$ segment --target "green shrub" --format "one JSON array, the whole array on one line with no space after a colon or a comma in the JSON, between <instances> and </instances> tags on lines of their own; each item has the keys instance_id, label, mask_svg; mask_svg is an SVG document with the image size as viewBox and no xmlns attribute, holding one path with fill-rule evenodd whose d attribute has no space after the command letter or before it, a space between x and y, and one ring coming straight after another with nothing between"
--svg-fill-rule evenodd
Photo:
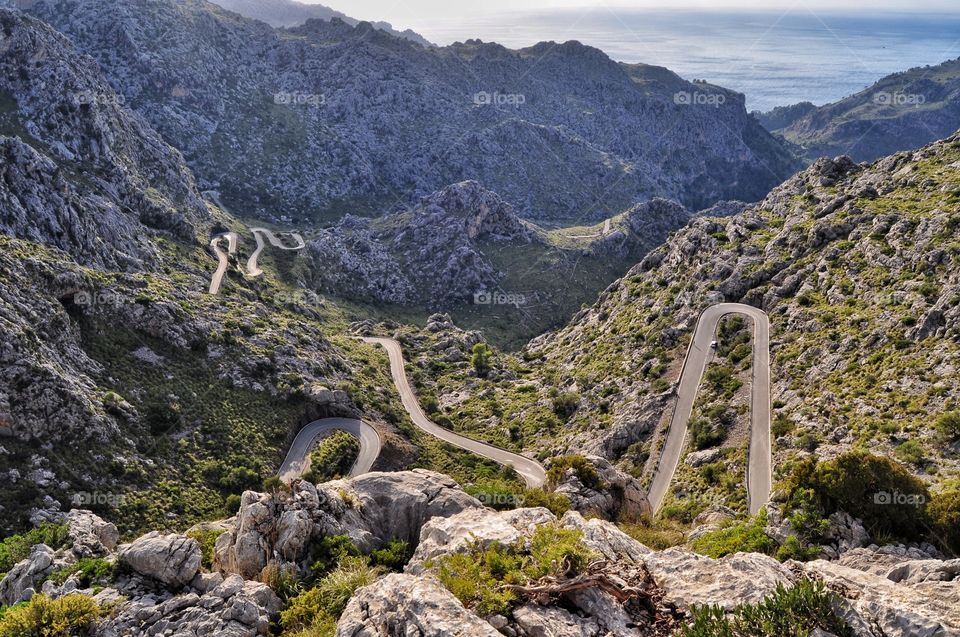
<instances>
[{"instance_id":1,"label":"green shrub","mask_svg":"<svg viewBox=\"0 0 960 637\"><path fill-rule=\"evenodd\" d=\"M348 557L355 557L360 555L360 551L348 535L335 535L333 536L324 536L320 541L313 544L311 550L311 573L317 577L322 576L334 569L341 561Z\"/></svg>"},{"instance_id":2,"label":"green shrub","mask_svg":"<svg viewBox=\"0 0 960 637\"><path fill-rule=\"evenodd\" d=\"M716 365L710 367L705 374L704 378L713 390L720 396L724 398L730 398L742 387L743 383L734 376L734 371L731 367L724 365Z\"/></svg>"},{"instance_id":3,"label":"green shrub","mask_svg":"<svg viewBox=\"0 0 960 637\"><path fill-rule=\"evenodd\" d=\"M465 605L481 616L493 614L508 614L512 605L519 601L516 593L501 587L506 584L522 585L546 576L574 575L582 572L595 556L583 543L581 531L562 528L556 523L539 526L527 543L520 539L513 547L494 543L487 547L478 542L471 545L467 552L447 555L428 563L445 587Z\"/></svg>"},{"instance_id":4,"label":"green shrub","mask_svg":"<svg viewBox=\"0 0 960 637\"><path fill-rule=\"evenodd\" d=\"M264 568L260 575L260 581L270 587L277 595L281 600L288 601L299 595L303 590L303 585L300 579L296 566L289 564L279 564L271 560Z\"/></svg>"},{"instance_id":5,"label":"green shrub","mask_svg":"<svg viewBox=\"0 0 960 637\"><path fill-rule=\"evenodd\" d=\"M518 496L518 488L512 483L505 480L486 480L467 486L464 490L486 506L500 511L511 510L524 505L522 496Z\"/></svg>"},{"instance_id":6,"label":"green shrub","mask_svg":"<svg viewBox=\"0 0 960 637\"><path fill-rule=\"evenodd\" d=\"M299 594L291 599L288 608L281 613L281 623L285 631L297 631L314 628L335 621L343 611L351 597L357 589L372 584L384 571L379 567L371 567L366 557L359 556L349 556L342 559L336 567L317 582L316 586Z\"/></svg>"},{"instance_id":7,"label":"green shrub","mask_svg":"<svg viewBox=\"0 0 960 637\"><path fill-rule=\"evenodd\" d=\"M603 484L595 467L582 455L573 454L552 458L547 472L548 484L555 487L561 482L568 469L573 469L577 477L584 486L596 490L603 489Z\"/></svg>"},{"instance_id":8,"label":"green shrub","mask_svg":"<svg viewBox=\"0 0 960 637\"><path fill-rule=\"evenodd\" d=\"M116 564L100 558L81 558L76 563L65 566L55 571L47 578L58 585L62 585L71 576L76 573L80 574L79 582L80 588L87 588L96 584L107 584L113 581L116 575Z\"/></svg>"},{"instance_id":9,"label":"green shrub","mask_svg":"<svg viewBox=\"0 0 960 637\"><path fill-rule=\"evenodd\" d=\"M40 526L24 533L5 538L0 545L0 573L6 574L16 563L28 557L32 546L39 544L45 544L54 549L59 549L67 542L67 525L45 523Z\"/></svg>"},{"instance_id":10,"label":"green shrub","mask_svg":"<svg viewBox=\"0 0 960 637\"><path fill-rule=\"evenodd\" d=\"M741 552L752 552L773 555L776 549L776 542L766 535L764 531L767 521L766 511L761 511L758 515L742 523L732 525L706 534L694 540L692 547L695 551L713 558L718 558L731 554Z\"/></svg>"},{"instance_id":11,"label":"green shrub","mask_svg":"<svg viewBox=\"0 0 960 637\"><path fill-rule=\"evenodd\" d=\"M346 432L338 431L324 439L310 454L310 469L302 478L313 483L318 483L347 477L360 452L360 443L354 436Z\"/></svg>"},{"instance_id":12,"label":"green shrub","mask_svg":"<svg viewBox=\"0 0 960 637\"><path fill-rule=\"evenodd\" d=\"M838 617L834 609L837 599L834 594L826 590L822 583L803 579L793 587L788 589L779 584L774 592L759 603L739 605L729 615L720 607L712 606L695 608L692 622L681 629L679 633L680 637L797 637L809 635L818 628L839 637L849 637L854 634L845 621Z\"/></svg>"},{"instance_id":13,"label":"green shrub","mask_svg":"<svg viewBox=\"0 0 960 637\"><path fill-rule=\"evenodd\" d=\"M915 440L907 440L901 444L896 448L894 453L898 460L905 463L916 465L921 465L925 457L923 447Z\"/></svg>"},{"instance_id":14,"label":"green shrub","mask_svg":"<svg viewBox=\"0 0 960 637\"><path fill-rule=\"evenodd\" d=\"M693 448L698 451L717 446L725 440L726 436L726 431L715 426L705 419L697 418L689 422L688 429L688 434Z\"/></svg>"},{"instance_id":15,"label":"green shrub","mask_svg":"<svg viewBox=\"0 0 960 637\"><path fill-rule=\"evenodd\" d=\"M91 627L101 614L95 601L87 596L76 594L67 595L54 601L41 594L37 594L27 603L7 609L0 620L0 637L79 637L92 634Z\"/></svg>"},{"instance_id":16,"label":"green shrub","mask_svg":"<svg viewBox=\"0 0 960 637\"><path fill-rule=\"evenodd\" d=\"M817 510L823 515L841 510L861 519L871 533L887 533L908 541L915 541L925 537L927 522L922 503L929 501L930 497L925 483L893 460L860 451L851 451L830 461L818 462L813 457L797 463L784 483L786 493L798 493L805 489L812 490ZM889 502L887 497L895 494L909 497L912 503Z\"/></svg>"},{"instance_id":17,"label":"green shrub","mask_svg":"<svg viewBox=\"0 0 960 637\"><path fill-rule=\"evenodd\" d=\"M663 519L654 522L648 517L643 517L635 523L619 525L621 529L631 537L645 546L658 551L684 544L686 539L685 526Z\"/></svg>"},{"instance_id":18,"label":"green shrub","mask_svg":"<svg viewBox=\"0 0 960 637\"><path fill-rule=\"evenodd\" d=\"M383 547L375 550L370 553L370 561L372 565L384 567L392 571L401 572L409 561L413 554L413 550L407 542L394 538Z\"/></svg>"},{"instance_id":19,"label":"green shrub","mask_svg":"<svg viewBox=\"0 0 960 637\"><path fill-rule=\"evenodd\" d=\"M479 378L485 378L492 368L492 363L493 351L489 346L484 343L476 343L471 350L470 362Z\"/></svg>"},{"instance_id":20,"label":"green shrub","mask_svg":"<svg viewBox=\"0 0 960 637\"><path fill-rule=\"evenodd\" d=\"M186 536L197 540L200 545L202 557L202 566L207 569L211 569L214 556L214 549L216 541L225 531L225 529L209 529L207 530L194 530L187 533Z\"/></svg>"},{"instance_id":21,"label":"green shrub","mask_svg":"<svg viewBox=\"0 0 960 637\"><path fill-rule=\"evenodd\" d=\"M566 392L555 396L552 400L552 409L554 413L564 421L568 420L576 411L581 400L580 395L574 392Z\"/></svg>"},{"instance_id":22,"label":"green shrub","mask_svg":"<svg viewBox=\"0 0 960 637\"><path fill-rule=\"evenodd\" d=\"M525 491L523 495L523 507L542 507L546 508L559 518L563 516L572 507L569 499L566 495L561 493L547 492L539 488L532 488Z\"/></svg>"},{"instance_id":23,"label":"green shrub","mask_svg":"<svg viewBox=\"0 0 960 637\"><path fill-rule=\"evenodd\" d=\"M953 411L941 415L936 422L936 428L941 435L951 441L956 441L960 440L960 411Z\"/></svg>"},{"instance_id":24,"label":"green shrub","mask_svg":"<svg viewBox=\"0 0 960 637\"><path fill-rule=\"evenodd\" d=\"M960 489L953 489L934 494L929 503L928 510L932 526L941 543L958 555L960 555Z\"/></svg>"},{"instance_id":25,"label":"green shrub","mask_svg":"<svg viewBox=\"0 0 960 637\"><path fill-rule=\"evenodd\" d=\"M777 550L776 554L776 558L780 561L794 560L799 561L810 561L818 558L822 548L818 545L806 545L795 535L790 535Z\"/></svg>"}]
</instances>

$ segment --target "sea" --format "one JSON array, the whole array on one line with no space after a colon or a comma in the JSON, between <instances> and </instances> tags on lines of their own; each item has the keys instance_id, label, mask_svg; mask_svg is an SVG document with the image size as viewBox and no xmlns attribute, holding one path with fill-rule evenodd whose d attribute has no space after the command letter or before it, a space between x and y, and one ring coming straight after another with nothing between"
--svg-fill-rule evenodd
<instances>
[{"instance_id":1,"label":"sea","mask_svg":"<svg viewBox=\"0 0 960 637\"><path fill-rule=\"evenodd\" d=\"M665 66L688 80L700 79L745 93L749 110L766 110L803 101L823 105L860 91L888 74L913 68L937 64L960 57L960 0L955 13L887 13L870 11L868 1L860 13L807 10L798 6L786 11L635 10L609 7L523 12L510 12L473 16L469 20L437 19L417 30L433 42L441 45L473 38L497 42L514 49L541 42L575 40L599 48L617 61Z\"/></svg>"}]
</instances>

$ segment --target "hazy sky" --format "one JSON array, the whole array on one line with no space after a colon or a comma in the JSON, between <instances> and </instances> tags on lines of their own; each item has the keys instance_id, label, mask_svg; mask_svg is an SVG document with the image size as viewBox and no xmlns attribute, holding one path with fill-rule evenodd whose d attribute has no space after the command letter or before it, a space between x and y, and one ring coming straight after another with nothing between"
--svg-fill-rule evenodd
<instances>
[{"instance_id":1,"label":"hazy sky","mask_svg":"<svg viewBox=\"0 0 960 637\"><path fill-rule=\"evenodd\" d=\"M617 10L669 9L678 8L707 9L740 8L754 10L782 11L792 9L800 11L809 10L821 11L851 9L872 12L880 10L912 12L927 11L958 12L958 0L711 0L631 0L471 0L465 2L461 0L299 0L304 2L324 4L359 19L388 21L399 27L425 28L434 20L444 21L476 15L487 15L504 12L529 11L564 8L591 8Z\"/></svg>"}]
</instances>

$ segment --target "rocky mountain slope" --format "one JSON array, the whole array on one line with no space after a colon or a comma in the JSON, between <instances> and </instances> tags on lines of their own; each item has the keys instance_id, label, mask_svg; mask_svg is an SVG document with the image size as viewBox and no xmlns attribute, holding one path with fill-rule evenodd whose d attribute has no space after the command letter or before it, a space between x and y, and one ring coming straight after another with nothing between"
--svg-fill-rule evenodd
<instances>
[{"instance_id":1,"label":"rocky mountain slope","mask_svg":"<svg viewBox=\"0 0 960 637\"><path fill-rule=\"evenodd\" d=\"M77 54L66 38L38 20L0 8L0 148L4 159L0 184L0 230L7 234L62 248L83 264L122 270L139 269L156 259L156 249L149 237L159 235L192 241L201 224L209 223L210 215L180 154L165 143L141 118L123 107L123 98L110 87L93 61Z\"/></svg>"},{"instance_id":2,"label":"rocky mountain slope","mask_svg":"<svg viewBox=\"0 0 960 637\"><path fill-rule=\"evenodd\" d=\"M712 85L690 83L659 67L619 65L595 49L574 42L542 44L516 51L477 40L431 50L393 37L368 25L316 20L282 32L226 12L202 0L39 0L30 11L53 24L99 61L117 90L188 158L205 189L220 190L225 203L244 213L307 218L321 212L381 211L465 179L475 179L513 203L524 217L599 219L655 196L666 196L698 209L721 199L757 200L796 168L794 158L745 111L743 96Z\"/></svg>"},{"instance_id":3,"label":"rocky mountain slope","mask_svg":"<svg viewBox=\"0 0 960 637\"><path fill-rule=\"evenodd\" d=\"M357 415L357 403L365 404L365 415L383 429L385 464L452 462L443 450L416 451L401 426L384 366L351 339L329 340L346 332L349 321L337 306L319 305L276 281L246 280L231 266L220 298L206 294L215 262L205 247L212 228L244 228L198 193L192 174L179 155L117 97L91 60L75 52L67 40L46 24L17 12L0 9L0 158L0 458L0 473L6 487L0 495L0 524L5 535L76 501L116 514L128 530L175 519L185 523L222 513L230 496L273 475L288 435L319 416ZM242 248L249 254L253 240L246 233Z\"/></svg>"},{"instance_id":4,"label":"rocky mountain slope","mask_svg":"<svg viewBox=\"0 0 960 637\"><path fill-rule=\"evenodd\" d=\"M769 129L800 146L811 161L823 156L849 155L857 161L872 161L897 151L914 149L952 134L960 125L960 58L936 66L916 68L887 76L865 90L834 103L811 109L802 104L791 108L787 117L781 112L759 120Z\"/></svg>"},{"instance_id":5,"label":"rocky mountain slope","mask_svg":"<svg viewBox=\"0 0 960 637\"><path fill-rule=\"evenodd\" d=\"M60 619L72 633L95 636L166 634L177 636L207 633L240 637L272 634L358 636L393 634L532 637L543 635L624 637L731 634L733 624L748 634L828 634L867 637L950 636L960 634L957 560L900 556L876 547L849 550L838 561L779 562L765 555L743 552L716 560L679 548L655 552L607 522L568 512L559 518L545 508L524 508L503 512L488 509L441 474L418 471L382 474L316 485L298 480L289 492L245 492L236 517L192 529L187 535L151 533L119 545L117 528L88 511L74 510L59 519L63 529L50 544L36 543L0 582L2 601L30 600L26 608L46 607L49 620ZM0 630L39 628L23 607L0 617ZM71 604L74 614L65 614L56 603Z\"/></svg>"},{"instance_id":6,"label":"rocky mountain slope","mask_svg":"<svg viewBox=\"0 0 960 637\"><path fill-rule=\"evenodd\" d=\"M760 307L769 314L772 328L774 464L778 471L811 453L827 459L857 447L900 460L925 482L939 486L956 481L960 467L960 441L944 422L958 408L955 360L958 347L960 289L955 264L960 255L955 239L960 191L960 138L955 136L917 151L889 156L872 165L859 165L846 158L819 161L775 190L760 204L726 218L698 217L603 293L596 305L578 313L563 330L534 339L519 356L496 355L489 378L479 378L466 363L434 364L447 333L407 339L412 358L422 364L421 388L459 430L511 448L537 452L543 457L586 452L617 460L636 475L648 479L655 468L689 336L702 309L719 302L740 302ZM736 462L742 462L744 409L711 409L713 399L732 407L750 384L749 329L743 342L733 329L722 341L715 371L708 372L702 395L704 443L689 451L712 451L713 457L689 462L694 467L717 462L729 451L722 474L738 484ZM714 499L690 500L695 515ZM681 481L674 494L697 495Z\"/></svg>"},{"instance_id":7,"label":"rocky mountain slope","mask_svg":"<svg viewBox=\"0 0 960 637\"><path fill-rule=\"evenodd\" d=\"M688 221L692 215L678 203L661 200L640 204L599 227L550 231L520 219L512 206L474 181L451 185L428 196L413 208L374 220L348 216L310 241L307 250L308 270L303 283L321 293L368 303L419 307L434 311L450 311L463 326L498 328L508 333L511 342L522 342L546 329L559 327L561 319L592 299L611 281Z\"/></svg>"},{"instance_id":8,"label":"rocky mountain slope","mask_svg":"<svg viewBox=\"0 0 960 637\"><path fill-rule=\"evenodd\" d=\"M323 5L312 3L308 4L291 0L216 0L216 4L226 9L250 18L265 22L275 27L289 27L301 25L312 19L329 20L337 18L351 25L357 25L359 21ZM424 46L432 46L430 42L415 32L409 29L402 31L395 30L388 22L372 22L373 26L392 35L418 43Z\"/></svg>"}]
</instances>

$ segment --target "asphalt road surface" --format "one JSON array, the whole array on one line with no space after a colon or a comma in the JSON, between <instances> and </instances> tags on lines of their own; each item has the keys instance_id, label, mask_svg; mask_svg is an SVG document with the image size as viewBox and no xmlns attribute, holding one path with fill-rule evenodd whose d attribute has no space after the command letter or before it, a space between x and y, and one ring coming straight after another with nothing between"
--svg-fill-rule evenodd
<instances>
[{"instance_id":1,"label":"asphalt road surface","mask_svg":"<svg viewBox=\"0 0 960 637\"><path fill-rule=\"evenodd\" d=\"M211 280L209 292L212 296L218 294L224 276L227 270L229 263L229 256L236 254L238 235L235 233L229 232L214 236L211 240L210 245L217 257L219 262L218 266ZM223 239L228 239L228 248L227 253L223 251L220 244Z\"/></svg>"},{"instance_id":2,"label":"asphalt road surface","mask_svg":"<svg viewBox=\"0 0 960 637\"><path fill-rule=\"evenodd\" d=\"M309 456L316 440L320 437L335 431L344 431L356 437L360 443L360 452L350 472L350 478L369 472L381 449L381 441L376 429L360 420L343 418L326 418L311 422L301 429L291 446L278 472L279 477L285 482L289 482L303 475L309 469Z\"/></svg>"},{"instance_id":3,"label":"asphalt road surface","mask_svg":"<svg viewBox=\"0 0 960 637\"><path fill-rule=\"evenodd\" d=\"M282 233L293 237L297 242L297 246L287 246L271 231L266 228L250 228L251 233L255 236L257 247L248 260L247 265L247 275L253 277L258 277L264 273L258 266L258 259L265 245L264 240L264 235L274 247L284 250L299 250L305 248L305 242L301 235L297 233Z\"/></svg>"},{"instance_id":4,"label":"asphalt road surface","mask_svg":"<svg viewBox=\"0 0 960 637\"><path fill-rule=\"evenodd\" d=\"M771 418L770 391L770 336L769 319L761 309L741 304L728 303L713 306L704 311L699 320L685 360L677 392L677 402L658 467L649 491L649 500L654 511L659 510L676 470L685 445L687 429L698 390L707 365L713 354L711 343L714 339L720 319L731 314L742 314L752 319L754 326L753 352L752 421L747 474L748 502L751 515L756 514L769 500L772 478L770 422Z\"/></svg>"},{"instance_id":5,"label":"asphalt road surface","mask_svg":"<svg viewBox=\"0 0 960 637\"><path fill-rule=\"evenodd\" d=\"M453 445L504 465L512 466L524 480L528 487L538 487L543 485L546 480L546 475L542 466L534 460L506 450L459 435L432 422L424 413L407 379L401 346L396 340L385 338L363 338L363 342L383 346L389 355L392 377L400 395L404 407L417 427L429 434Z\"/></svg>"}]
</instances>

